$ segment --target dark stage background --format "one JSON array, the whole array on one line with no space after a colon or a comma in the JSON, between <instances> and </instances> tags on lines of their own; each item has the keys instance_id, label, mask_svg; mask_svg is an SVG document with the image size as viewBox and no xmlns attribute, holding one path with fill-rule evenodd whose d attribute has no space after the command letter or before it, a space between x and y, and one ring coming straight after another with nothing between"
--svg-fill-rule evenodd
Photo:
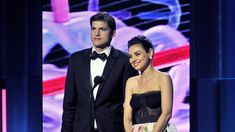
<instances>
[{"instance_id":1,"label":"dark stage background","mask_svg":"<svg viewBox=\"0 0 235 132\"><path fill-rule=\"evenodd\" d=\"M190 37L190 104L190 131L195 132L226 132L235 130L234 120L235 118L235 103L233 103L235 99L235 56L233 55L235 50L235 21L234 8L235 1L229 0L191 0ZM41 45L42 41L42 26L41 1L37 0L31 1L27 0L21 1L12 1L2 0L0 6L0 65L1 70L0 75L1 79L5 81L5 87L7 91L7 120L8 132L42 132L42 63L42 49Z\"/></svg>"},{"instance_id":2,"label":"dark stage background","mask_svg":"<svg viewBox=\"0 0 235 132\"><path fill-rule=\"evenodd\" d=\"M190 117L191 119L191 131L202 132L225 132L234 131L235 127L233 123L235 118L235 102L234 104L235 96L235 56L233 55L235 50L235 14L234 16L235 7L234 9L235 1L231 0L209 0L205 1L201 0L191 0L191 35L190 56L191 60L190 65L190 75L191 105Z\"/></svg>"},{"instance_id":3,"label":"dark stage background","mask_svg":"<svg viewBox=\"0 0 235 132\"><path fill-rule=\"evenodd\" d=\"M42 93L42 82L41 57L42 53L41 46L42 39L41 30L42 26L41 19L41 0L21 0L17 1L1 0L0 7L0 40L1 48L0 50L1 58L0 62L2 74L0 76L5 82L5 86L7 93L7 132L42 132L42 119L42 105L41 101Z\"/></svg>"}]
</instances>

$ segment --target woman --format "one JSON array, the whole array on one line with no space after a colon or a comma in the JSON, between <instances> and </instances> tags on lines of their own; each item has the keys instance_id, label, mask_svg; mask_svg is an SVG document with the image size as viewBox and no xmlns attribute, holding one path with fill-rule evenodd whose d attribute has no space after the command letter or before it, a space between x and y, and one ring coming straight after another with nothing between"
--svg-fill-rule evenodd
<instances>
[{"instance_id":1,"label":"woman","mask_svg":"<svg viewBox=\"0 0 235 132\"><path fill-rule=\"evenodd\" d=\"M152 60L154 53L154 49L151 42L144 36L137 36L128 41L128 46L129 60L131 64L135 69L139 71L140 75L131 78L127 81L126 86L125 100L124 109L124 125L126 132L141 131L160 132L164 131L168 124L169 119L171 118L173 101L173 87L171 78L168 74L159 71L155 69L152 65Z\"/></svg>"}]
</instances>

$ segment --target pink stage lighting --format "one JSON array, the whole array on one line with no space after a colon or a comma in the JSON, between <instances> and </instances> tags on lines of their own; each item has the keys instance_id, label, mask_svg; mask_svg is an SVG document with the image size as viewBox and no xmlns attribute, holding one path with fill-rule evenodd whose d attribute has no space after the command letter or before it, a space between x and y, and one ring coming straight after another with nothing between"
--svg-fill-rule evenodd
<instances>
[{"instance_id":1,"label":"pink stage lighting","mask_svg":"<svg viewBox=\"0 0 235 132\"><path fill-rule=\"evenodd\" d=\"M54 21L57 23L61 23L69 21L69 7L68 0L51 0L51 4L54 15Z\"/></svg>"}]
</instances>

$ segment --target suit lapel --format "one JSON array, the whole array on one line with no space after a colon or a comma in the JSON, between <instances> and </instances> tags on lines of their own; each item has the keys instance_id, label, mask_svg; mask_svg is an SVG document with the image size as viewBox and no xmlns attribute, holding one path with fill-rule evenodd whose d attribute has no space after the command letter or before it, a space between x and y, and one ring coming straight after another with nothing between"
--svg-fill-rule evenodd
<instances>
[{"instance_id":1,"label":"suit lapel","mask_svg":"<svg viewBox=\"0 0 235 132\"><path fill-rule=\"evenodd\" d=\"M83 76L85 81L87 82L83 83L88 85L84 87L87 89L86 90L90 93L92 89L91 78L90 64L90 60L89 56L91 52L91 49L90 49L88 50L86 51L88 52L84 52L83 64L81 65L82 75Z\"/></svg>"},{"instance_id":2,"label":"suit lapel","mask_svg":"<svg viewBox=\"0 0 235 132\"><path fill-rule=\"evenodd\" d=\"M111 72L113 67L116 62L116 60L118 56L118 52L113 48L111 50L110 56L109 56L102 75L103 77L104 75L105 79L104 83L103 83L99 86L96 99L97 99L100 94L100 93L102 90L106 81L108 78Z\"/></svg>"}]
</instances>

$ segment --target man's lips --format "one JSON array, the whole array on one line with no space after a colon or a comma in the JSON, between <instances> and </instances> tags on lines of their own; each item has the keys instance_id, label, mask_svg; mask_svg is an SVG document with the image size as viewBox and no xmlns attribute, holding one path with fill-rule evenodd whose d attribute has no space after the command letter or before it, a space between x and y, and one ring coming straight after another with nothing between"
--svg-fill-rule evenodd
<instances>
[{"instance_id":1,"label":"man's lips","mask_svg":"<svg viewBox=\"0 0 235 132\"><path fill-rule=\"evenodd\" d=\"M101 40L101 38L94 38L94 40Z\"/></svg>"}]
</instances>

